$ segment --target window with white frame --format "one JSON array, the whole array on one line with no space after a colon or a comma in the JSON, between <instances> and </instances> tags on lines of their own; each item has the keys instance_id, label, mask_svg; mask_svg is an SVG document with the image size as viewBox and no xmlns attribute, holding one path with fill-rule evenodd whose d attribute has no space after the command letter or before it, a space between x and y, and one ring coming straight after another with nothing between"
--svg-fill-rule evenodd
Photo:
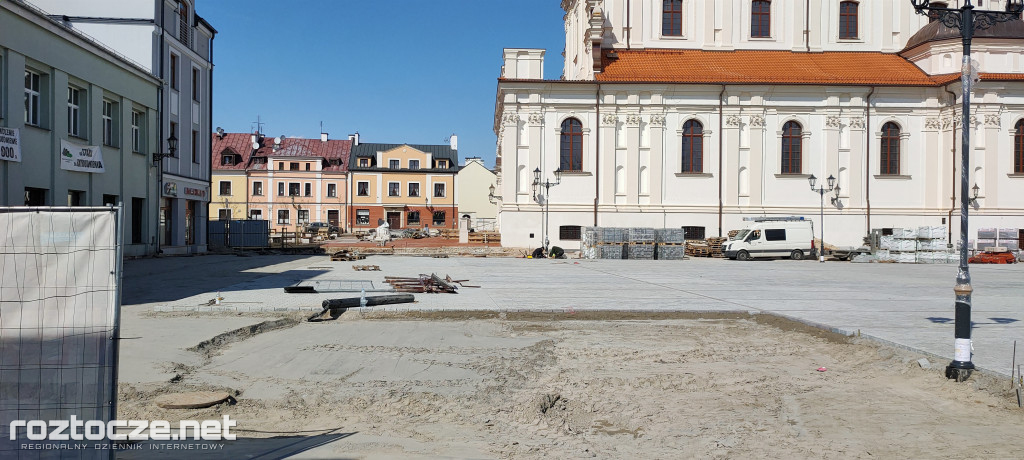
<instances>
[{"instance_id":1,"label":"window with white frame","mask_svg":"<svg viewBox=\"0 0 1024 460\"><path fill-rule=\"evenodd\" d=\"M219 194L224 195L231 196L231 181L219 181Z\"/></svg>"},{"instance_id":2,"label":"window with white frame","mask_svg":"<svg viewBox=\"0 0 1024 460\"><path fill-rule=\"evenodd\" d=\"M410 159L409 162L409 169L411 170L415 170L419 169L420 165L420 161L415 159Z\"/></svg>"},{"instance_id":3,"label":"window with white frame","mask_svg":"<svg viewBox=\"0 0 1024 460\"><path fill-rule=\"evenodd\" d=\"M257 209L253 209L251 210L250 211L250 219L257 220L262 220L262 210Z\"/></svg>"},{"instance_id":4,"label":"window with white frame","mask_svg":"<svg viewBox=\"0 0 1024 460\"><path fill-rule=\"evenodd\" d=\"M280 224L289 224L289 210L278 210L278 214L277 223Z\"/></svg>"},{"instance_id":5,"label":"window with white frame","mask_svg":"<svg viewBox=\"0 0 1024 460\"><path fill-rule=\"evenodd\" d=\"M312 190L311 183L305 183L304 186L304 196L308 197L312 196Z\"/></svg>"},{"instance_id":6,"label":"window with white frame","mask_svg":"<svg viewBox=\"0 0 1024 460\"><path fill-rule=\"evenodd\" d=\"M143 116L142 112L133 110L132 113L131 127L132 133L132 148L133 152L142 152L142 136Z\"/></svg>"},{"instance_id":7,"label":"window with white frame","mask_svg":"<svg viewBox=\"0 0 1024 460\"><path fill-rule=\"evenodd\" d=\"M289 186L289 196L299 196L300 194L300 186L302 186L298 183L289 183L288 188Z\"/></svg>"},{"instance_id":8,"label":"window with white frame","mask_svg":"<svg viewBox=\"0 0 1024 460\"><path fill-rule=\"evenodd\" d=\"M40 99L41 101L41 75L32 71L26 70L25 75L25 123L34 126L41 126L40 118L41 106Z\"/></svg>"},{"instance_id":9,"label":"window with white frame","mask_svg":"<svg viewBox=\"0 0 1024 460\"><path fill-rule=\"evenodd\" d=\"M117 138L115 121L116 109L117 104L115 102L107 100L102 100L102 119L103 141L104 145L113 146L117 146L116 139Z\"/></svg>"},{"instance_id":10,"label":"window with white frame","mask_svg":"<svg viewBox=\"0 0 1024 460\"><path fill-rule=\"evenodd\" d=\"M80 136L81 119L81 108L82 90L71 86L68 87L67 111L68 134L76 137Z\"/></svg>"},{"instance_id":11,"label":"window with white frame","mask_svg":"<svg viewBox=\"0 0 1024 460\"><path fill-rule=\"evenodd\" d=\"M400 197L400 182L388 182L388 196L393 197Z\"/></svg>"},{"instance_id":12,"label":"window with white frame","mask_svg":"<svg viewBox=\"0 0 1024 460\"><path fill-rule=\"evenodd\" d=\"M284 196L285 194L285 184L284 182L280 182L278 185L278 196Z\"/></svg>"},{"instance_id":13,"label":"window with white frame","mask_svg":"<svg viewBox=\"0 0 1024 460\"><path fill-rule=\"evenodd\" d=\"M662 36L682 36L683 0L664 0L662 7Z\"/></svg>"},{"instance_id":14,"label":"window with white frame","mask_svg":"<svg viewBox=\"0 0 1024 460\"><path fill-rule=\"evenodd\" d=\"M369 182L365 181L358 181L357 184L357 196L369 196Z\"/></svg>"},{"instance_id":15,"label":"window with white frame","mask_svg":"<svg viewBox=\"0 0 1024 460\"><path fill-rule=\"evenodd\" d=\"M253 185L252 194L255 196L262 196L263 194L263 183L261 182L254 182Z\"/></svg>"},{"instance_id":16,"label":"window with white frame","mask_svg":"<svg viewBox=\"0 0 1024 460\"><path fill-rule=\"evenodd\" d=\"M297 223L301 225L304 224L308 224L309 222L309 210L305 210L302 209L298 210L298 219Z\"/></svg>"},{"instance_id":17,"label":"window with white frame","mask_svg":"<svg viewBox=\"0 0 1024 460\"><path fill-rule=\"evenodd\" d=\"M751 2L751 28L750 37L755 38L771 38L771 2L768 0L755 0Z\"/></svg>"},{"instance_id":18,"label":"window with white frame","mask_svg":"<svg viewBox=\"0 0 1024 460\"><path fill-rule=\"evenodd\" d=\"M408 185L408 197L420 197L420 184L416 182L409 182Z\"/></svg>"},{"instance_id":19,"label":"window with white frame","mask_svg":"<svg viewBox=\"0 0 1024 460\"><path fill-rule=\"evenodd\" d=\"M392 169L400 169L400 160L396 159L392 159L390 160L389 161L389 168Z\"/></svg>"}]
</instances>

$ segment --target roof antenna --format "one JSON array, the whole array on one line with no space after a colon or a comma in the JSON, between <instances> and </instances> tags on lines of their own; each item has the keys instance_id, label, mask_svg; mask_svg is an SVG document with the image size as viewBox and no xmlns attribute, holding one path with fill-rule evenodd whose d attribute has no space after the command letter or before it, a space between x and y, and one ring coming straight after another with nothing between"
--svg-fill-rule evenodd
<instances>
[{"instance_id":1,"label":"roof antenna","mask_svg":"<svg viewBox=\"0 0 1024 460\"><path fill-rule=\"evenodd\" d=\"M261 123L261 116L259 115L258 114L257 121L253 122L251 122L251 130L254 124L256 129L255 133L259 135L262 131L262 125L266 123Z\"/></svg>"}]
</instances>

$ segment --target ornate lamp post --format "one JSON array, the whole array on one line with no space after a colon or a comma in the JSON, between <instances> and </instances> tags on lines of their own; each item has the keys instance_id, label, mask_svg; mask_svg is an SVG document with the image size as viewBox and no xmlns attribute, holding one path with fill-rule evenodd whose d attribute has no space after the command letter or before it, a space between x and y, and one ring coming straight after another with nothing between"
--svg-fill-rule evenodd
<instances>
[{"instance_id":1,"label":"ornate lamp post","mask_svg":"<svg viewBox=\"0 0 1024 460\"><path fill-rule=\"evenodd\" d=\"M562 170L558 169L553 172L557 181L553 182L549 180L541 181L541 170L537 167L534 171L534 180L532 184L534 201L543 205L543 214L542 218L543 232L543 244L545 257L547 257L549 249L548 227L549 219L549 204L550 188L554 186L559 185L561 180ZM544 187L544 196L538 195L538 187Z\"/></svg>"},{"instance_id":2,"label":"ornate lamp post","mask_svg":"<svg viewBox=\"0 0 1024 460\"><path fill-rule=\"evenodd\" d=\"M970 118L970 98L973 75L971 69L971 41L975 31L987 29L997 23L1020 19L1021 13L1024 9L1024 0L1007 0L1005 10L1001 12L997 11L975 10L971 0L964 0L962 6L957 9L942 7L932 7L929 0L910 0L917 13L934 18L947 27L959 29L961 33L963 50L962 67L962 119L965 125L962 130L961 161L961 186L960 259L955 288L955 334L954 359L946 368L946 377L961 382L967 379L975 367L972 361L971 326L971 301L972 289L967 259L968 219L969 148L970 130L968 126Z\"/></svg>"},{"instance_id":3,"label":"ornate lamp post","mask_svg":"<svg viewBox=\"0 0 1024 460\"><path fill-rule=\"evenodd\" d=\"M157 254L161 253L161 235L159 234L160 224L160 220L162 216L162 198L164 191L162 160L166 158L176 158L176 153L178 140L173 131L167 139L167 152L153 152L153 165L157 168L158 174L158 191L156 199L157 212L156 227L157 232L155 249ZM170 231L169 228L164 231Z\"/></svg>"},{"instance_id":4,"label":"ornate lamp post","mask_svg":"<svg viewBox=\"0 0 1024 460\"><path fill-rule=\"evenodd\" d=\"M820 196L820 235L821 246L819 249L819 261L823 264L825 260L824 253L824 239L823 200L824 194L832 191L835 187L836 179L831 175L826 179L828 187L826 190L824 182L819 188L815 188L817 178L812 174L808 179L812 192L817 192Z\"/></svg>"}]
</instances>

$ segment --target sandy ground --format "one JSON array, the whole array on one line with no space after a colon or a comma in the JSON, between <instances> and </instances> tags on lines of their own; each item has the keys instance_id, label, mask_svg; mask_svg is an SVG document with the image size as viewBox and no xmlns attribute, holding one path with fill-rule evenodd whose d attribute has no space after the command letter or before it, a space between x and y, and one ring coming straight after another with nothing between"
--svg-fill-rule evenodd
<instances>
[{"instance_id":1,"label":"sandy ground","mask_svg":"<svg viewBox=\"0 0 1024 460\"><path fill-rule=\"evenodd\" d=\"M226 413L238 421L239 440L223 443L223 449L211 452L125 451L118 458L747 458L936 458L940 457L1019 458L1024 417L1006 378L975 375L968 383L953 383L942 376L943 361L926 370L917 362L921 355L833 334L765 314L569 312L560 314L447 312L391 314L347 312L336 321L313 323L270 317L249 319L275 322L264 330L245 330L198 343L167 346L192 346L192 357L182 363L175 354L158 364L174 375L171 382L122 384L119 410L121 419L215 419ZM227 389L237 393L237 404L198 410L163 410L151 403L154 395L192 389ZM236 315L176 316L216 323ZM149 318L154 321L177 317L165 314Z\"/></svg>"}]
</instances>

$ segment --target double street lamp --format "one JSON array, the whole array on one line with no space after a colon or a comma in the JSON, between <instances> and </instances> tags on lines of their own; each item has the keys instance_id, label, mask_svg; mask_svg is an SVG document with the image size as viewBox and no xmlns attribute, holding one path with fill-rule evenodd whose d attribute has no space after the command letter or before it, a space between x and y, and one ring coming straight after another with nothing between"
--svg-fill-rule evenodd
<instances>
[{"instance_id":1,"label":"double street lamp","mask_svg":"<svg viewBox=\"0 0 1024 460\"><path fill-rule=\"evenodd\" d=\"M932 8L929 0L910 0L917 13L933 18L949 28L960 29L963 49L961 82L962 90L962 116L963 124L961 146L961 169L960 194L961 202L960 237L960 261L954 289L955 295L955 339L953 360L946 368L945 374L947 378L962 382L968 378L975 367L972 362L971 325L971 300L972 290L968 264L968 208L970 200L967 192L969 181L970 99L972 85L974 76L971 70L971 41L976 31L990 28L995 24L1020 19L1024 6L1024 0L1007 0L1004 11L975 10L971 0L965 0L960 8L946 8L946 1Z\"/></svg>"},{"instance_id":2,"label":"double street lamp","mask_svg":"<svg viewBox=\"0 0 1024 460\"><path fill-rule=\"evenodd\" d=\"M548 232L549 216L550 188L560 184L562 173L562 169L554 170L555 182L546 179L541 183L541 171L538 166L534 171L534 180L532 184L533 197L534 201L543 206L542 224L543 228L543 245L545 258L549 253L549 243ZM538 194L539 187L544 187L544 192L543 196Z\"/></svg>"},{"instance_id":3,"label":"double street lamp","mask_svg":"<svg viewBox=\"0 0 1024 460\"><path fill-rule=\"evenodd\" d=\"M820 187L816 188L815 187L817 179L813 174L808 179L812 192L816 192L819 193L821 202L820 209L820 232L821 236L820 241L820 247L818 253L819 257L819 261L823 263L825 261L824 252L824 221L823 216L824 202L823 200L824 194L830 192L835 189L835 185L836 179L831 175L826 179L828 188L826 190L824 182Z\"/></svg>"}]
</instances>

